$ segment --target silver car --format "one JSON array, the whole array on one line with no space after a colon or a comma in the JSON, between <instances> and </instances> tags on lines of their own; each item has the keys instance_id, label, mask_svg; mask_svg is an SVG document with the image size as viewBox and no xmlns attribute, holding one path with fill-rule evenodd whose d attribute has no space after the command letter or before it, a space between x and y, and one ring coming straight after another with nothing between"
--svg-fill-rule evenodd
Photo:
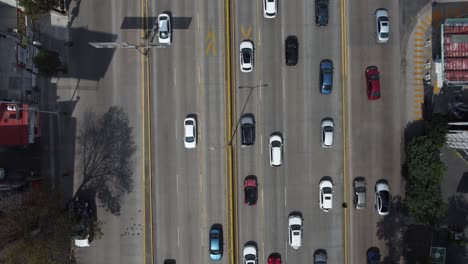
<instances>
[{"instance_id":1,"label":"silver car","mask_svg":"<svg viewBox=\"0 0 468 264\"><path fill-rule=\"evenodd\" d=\"M388 11L385 9L381 8L376 10L375 14L376 24L376 34L377 42L380 43L384 43L388 42L389 38L389 18Z\"/></svg>"},{"instance_id":2,"label":"silver car","mask_svg":"<svg viewBox=\"0 0 468 264\"><path fill-rule=\"evenodd\" d=\"M366 206L366 182L364 177L356 177L353 182L354 194L354 200L353 198L354 204L356 209L364 209Z\"/></svg>"}]
</instances>

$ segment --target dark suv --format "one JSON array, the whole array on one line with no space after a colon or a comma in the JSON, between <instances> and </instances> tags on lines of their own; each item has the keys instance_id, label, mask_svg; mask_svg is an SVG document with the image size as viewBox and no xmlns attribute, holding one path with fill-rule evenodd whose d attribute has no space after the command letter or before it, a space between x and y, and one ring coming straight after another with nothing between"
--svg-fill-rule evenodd
<instances>
[{"instance_id":1,"label":"dark suv","mask_svg":"<svg viewBox=\"0 0 468 264\"><path fill-rule=\"evenodd\" d=\"M248 114L244 114L241 118L241 145L242 147L249 146L253 145L255 141L255 122L254 115L249 113Z\"/></svg>"},{"instance_id":2,"label":"dark suv","mask_svg":"<svg viewBox=\"0 0 468 264\"><path fill-rule=\"evenodd\" d=\"M296 36L289 36L286 38L285 45L285 49L286 65L291 66L293 66L297 64L298 60L298 40Z\"/></svg>"},{"instance_id":3,"label":"dark suv","mask_svg":"<svg viewBox=\"0 0 468 264\"><path fill-rule=\"evenodd\" d=\"M315 5L316 25L319 26L326 26L328 23L328 12L329 14L328 8L329 4L329 0L315 0Z\"/></svg>"}]
</instances>

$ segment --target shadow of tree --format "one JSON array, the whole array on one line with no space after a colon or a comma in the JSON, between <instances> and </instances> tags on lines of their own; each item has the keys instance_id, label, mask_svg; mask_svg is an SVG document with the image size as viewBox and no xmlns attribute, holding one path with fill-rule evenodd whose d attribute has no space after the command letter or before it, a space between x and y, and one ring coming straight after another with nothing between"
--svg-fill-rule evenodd
<instances>
[{"instance_id":1,"label":"shadow of tree","mask_svg":"<svg viewBox=\"0 0 468 264\"><path fill-rule=\"evenodd\" d=\"M383 263L398 263L402 254L403 244L404 240L403 240L405 232L407 228L411 221L408 216L407 210L400 196L395 196L390 202L390 210L388 215L380 219L377 223L377 237L381 240L385 240L388 251L388 256L384 256Z\"/></svg>"},{"instance_id":2,"label":"shadow of tree","mask_svg":"<svg viewBox=\"0 0 468 264\"><path fill-rule=\"evenodd\" d=\"M79 161L79 167L83 176L83 181L78 188L75 197L86 194L89 198L90 194L94 194L94 198L98 198L101 206L115 215L120 215L120 204L122 196L131 192L133 188L132 170L133 166L132 157L136 149L132 133L127 114L119 107L113 106L101 116L90 110L85 113L82 124L77 137Z\"/></svg>"}]
</instances>

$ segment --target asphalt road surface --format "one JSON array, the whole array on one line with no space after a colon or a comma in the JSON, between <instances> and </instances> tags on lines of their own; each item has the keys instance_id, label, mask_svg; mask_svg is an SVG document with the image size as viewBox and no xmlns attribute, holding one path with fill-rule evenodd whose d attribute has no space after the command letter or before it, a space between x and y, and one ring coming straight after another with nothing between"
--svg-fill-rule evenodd
<instances>
[{"instance_id":1,"label":"asphalt road surface","mask_svg":"<svg viewBox=\"0 0 468 264\"><path fill-rule=\"evenodd\" d=\"M171 12L173 20L173 44L167 48L152 49L150 54L151 98L152 102L153 174L154 263L162 263L171 259L179 263L207 263L209 259L207 246L209 229L214 224L222 224L226 238L227 224L227 184L225 126L225 115L226 95L224 79L224 67L225 53L223 21L224 6L222 1L175 1L165 0L151 3L151 15L155 17L162 12ZM196 149L184 149L184 120L187 115L195 115L198 127L198 143ZM184 27L183 18L190 18L190 23ZM223 261L229 259L224 256Z\"/></svg>"},{"instance_id":2,"label":"asphalt road surface","mask_svg":"<svg viewBox=\"0 0 468 264\"><path fill-rule=\"evenodd\" d=\"M320 249L327 250L330 263L343 263L343 211L341 204L343 200L342 133L341 49L340 2L331 0L329 25L323 28L315 26L314 1L280 1L277 17L273 19L264 19L262 2L235 1L234 30L235 57L237 118L246 113L255 114L257 139L253 147L240 148L240 134L238 138L236 152L237 157L238 225L238 254L239 262L242 257L241 248L248 242L253 241L257 243L259 251L259 263L266 263L268 256L273 253L279 253L284 261L291 263L306 263L311 261L315 250ZM295 250L288 245L288 215L294 211L302 212L304 220L304 232L301 249ZM322 95L319 91L319 64L322 59L331 59L335 66L333 91L331 95ZM274 132L282 133L284 141L283 166L272 168L269 163L268 137ZM239 46L243 39L254 41L255 51L255 65L252 73L242 73L239 69ZM319 208L319 181L324 176L331 176L334 184L333 209L327 214ZM259 200L256 206L247 206L243 204L243 180L246 175L257 175L259 187ZM335 139L333 149L322 149L320 123L325 117L333 118L335 123ZM299 63L295 66L285 66L285 39L290 35L296 35L299 41Z\"/></svg>"},{"instance_id":3,"label":"asphalt road surface","mask_svg":"<svg viewBox=\"0 0 468 264\"><path fill-rule=\"evenodd\" d=\"M231 50L225 43L225 13L223 1L181 1L159 0L148 2L149 17L155 18L160 12L169 11L173 19L173 44L167 48L153 48L148 55L150 83L152 158L153 251L154 263L163 263L167 260L174 260L178 263L208 263L208 231L213 224L222 224L224 231L224 256L221 263L227 263L229 254L237 253L238 262L242 260L241 249L247 241L257 242L260 263L265 263L270 253L279 253L287 263L309 263L316 249L326 249L330 263L344 263L343 189L350 188L353 177L365 176L368 184L367 209L356 212L349 203L350 221L350 263L364 263L366 249L374 245L385 251L384 241L377 238L379 217L373 207L374 185L378 179L388 179L393 196L399 193L402 93L400 82L398 24L391 23L392 36L389 43L382 45L375 42L373 13L379 6L389 9L391 22L398 21L398 3L394 1L370 1L350 3L347 18L349 66L346 99L342 91L342 51L340 1L331 1L329 24L322 28L315 26L314 0L280 1L278 15L273 19L264 19L261 1L233 1ZM135 170L135 191L123 200L121 217L100 212L99 217L106 223L102 240L93 242L91 248L77 250L80 263L144 263L143 234L126 235L126 230L143 221L142 211L143 183L139 180L142 166L140 153L141 143L141 62L138 53L120 49L114 54L112 65L99 83L96 104L119 104L129 111L138 146ZM141 2L98 4L81 2L81 15L75 19L74 26L87 26L97 31L112 32L122 41L139 42L140 30L125 30L118 28L126 16L141 16ZM240 132L227 131L227 116L226 61L228 51L232 54L231 71L236 109L231 118L236 122L244 112L255 114L257 138L253 147L240 148ZM382 97L380 101L368 102L365 92L364 71L368 65L377 65L381 71ZM288 244L287 221L289 213L301 211L304 221L304 232L301 249L294 250ZM231 141L235 157L235 223L229 223L229 203L227 150ZM331 59L334 64L334 82L332 95L322 95L319 91L319 64L322 59ZM280 132L284 140L283 166L275 168L269 166L268 139L272 132ZM252 73L241 73L239 69L239 45L243 39L251 40L255 47L255 65ZM319 180L328 175L334 182L333 209L326 214L319 207ZM183 121L188 114L196 117L198 128L198 144L195 150L184 149L183 141ZM256 175L259 183L259 198L255 207L243 204L243 181L246 175ZM343 186L343 99L347 101L349 166L347 186ZM299 41L299 63L295 66L286 66L284 41L288 35L296 35ZM334 144L331 149L322 149L320 123L323 118L333 118L335 126ZM230 252L229 224L235 224L237 233L237 252ZM113 16L103 16L110 10Z\"/></svg>"},{"instance_id":4,"label":"asphalt road surface","mask_svg":"<svg viewBox=\"0 0 468 264\"><path fill-rule=\"evenodd\" d=\"M398 1L359 1L349 5L348 20L349 76L348 83L349 143L349 171L350 187L354 178L360 176L365 177L367 182L367 208L361 211L350 208L350 263L363 263L367 249L374 246L379 247L383 256L388 256L385 239L392 235L396 230L383 227L393 219L396 208L390 206L390 214L384 217L379 216L374 206L375 196L374 187L377 180L384 179L388 181L391 195L395 197L400 196L401 158L401 148L403 131L402 116L404 92L402 82L400 66L399 14ZM366 93L365 68L373 64L378 67L381 74L381 99L376 101L368 101ZM375 37L376 26L374 13L377 8L386 8L389 13L391 39L385 44L377 44ZM384 238L379 239L378 233L383 234Z\"/></svg>"}]
</instances>

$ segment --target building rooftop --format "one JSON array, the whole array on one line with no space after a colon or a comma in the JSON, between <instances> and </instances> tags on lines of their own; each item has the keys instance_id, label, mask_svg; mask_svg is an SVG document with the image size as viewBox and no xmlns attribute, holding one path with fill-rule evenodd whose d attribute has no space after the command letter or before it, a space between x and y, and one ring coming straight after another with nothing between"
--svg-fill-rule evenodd
<instances>
[{"instance_id":1,"label":"building rooftop","mask_svg":"<svg viewBox=\"0 0 468 264\"><path fill-rule=\"evenodd\" d=\"M29 105L25 104L7 103L0 103L0 145L13 146L25 146L34 143L34 138L38 133L37 124L38 126L36 112L32 110Z\"/></svg>"},{"instance_id":2,"label":"building rooftop","mask_svg":"<svg viewBox=\"0 0 468 264\"><path fill-rule=\"evenodd\" d=\"M441 33L442 59L444 79L444 82L456 84L468 83L468 18L457 18L455 19L446 19L444 23L441 26Z\"/></svg>"}]
</instances>

